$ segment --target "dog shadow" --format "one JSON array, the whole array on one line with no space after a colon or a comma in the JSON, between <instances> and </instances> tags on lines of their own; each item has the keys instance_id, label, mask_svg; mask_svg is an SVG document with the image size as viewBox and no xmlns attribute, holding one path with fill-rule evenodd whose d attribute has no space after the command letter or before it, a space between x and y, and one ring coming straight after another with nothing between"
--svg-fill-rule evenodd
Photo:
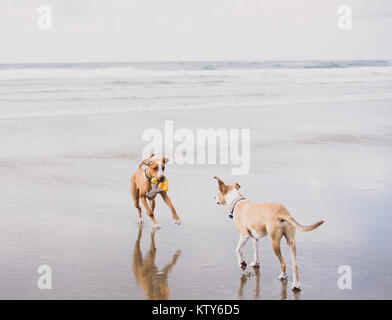
<instances>
[{"instance_id":1,"label":"dog shadow","mask_svg":"<svg viewBox=\"0 0 392 320\"><path fill-rule=\"evenodd\" d=\"M253 277L255 278L255 283L253 291L253 300L259 300L260 290L260 269L258 268L252 268L253 270L253 274L251 271L241 275L237 291L237 295L240 300L244 299L244 297L243 293L244 287L248 280L249 279ZM287 287L288 285L287 280L281 280L280 282L281 286L280 297L281 300L286 300L287 298ZM294 300L299 300L300 298L300 291L292 291Z\"/></svg>"},{"instance_id":2,"label":"dog shadow","mask_svg":"<svg viewBox=\"0 0 392 320\"><path fill-rule=\"evenodd\" d=\"M146 299L153 300L165 300L170 299L170 291L168 283L168 275L175 265L182 251L178 250L173 254L172 259L162 270L159 270L155 262L157 250L155 244L155 228L150 235L150 247L144 259L142 254L140 241L142 237L142 227L139 225L138 236L133 250L132 263L132 269L137 285L143 289Z\"/></svg>"}]
</instances>

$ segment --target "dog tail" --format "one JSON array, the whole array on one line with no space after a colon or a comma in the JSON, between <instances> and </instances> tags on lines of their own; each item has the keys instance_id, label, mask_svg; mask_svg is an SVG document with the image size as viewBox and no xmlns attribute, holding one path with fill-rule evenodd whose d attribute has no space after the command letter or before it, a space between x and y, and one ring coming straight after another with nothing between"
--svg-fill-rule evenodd
<instances>
[{"instance_id":1,"label":"dog tail","mask_svg":"<svg viewBox=\"0 0 392 320\"><path fill-rule=\"evenodd\" d=\"M295 219L290 216L287 217L284 218L284 219L292 224L298 229L305 232L313 230L320 226L320 225L324 223L323 219L314 224L309 226L303 226L296 221Z\"/></svg>"}]
</instances>

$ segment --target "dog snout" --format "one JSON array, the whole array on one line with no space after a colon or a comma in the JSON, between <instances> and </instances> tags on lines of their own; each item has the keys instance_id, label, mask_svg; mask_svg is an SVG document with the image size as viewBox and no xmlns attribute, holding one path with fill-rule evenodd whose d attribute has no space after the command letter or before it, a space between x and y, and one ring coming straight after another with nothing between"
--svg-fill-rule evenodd
<instances>
[{"instance_id":1,"label":"dog snout","mask_svg":"<svg viewBox=\"0 0 392 320\"><path fill-rule=\"evenodd\" d=\"M158 182L163 182L165 180L165 176L163 175L162 175L158 178Z\"/></svg>"}]
</instances>

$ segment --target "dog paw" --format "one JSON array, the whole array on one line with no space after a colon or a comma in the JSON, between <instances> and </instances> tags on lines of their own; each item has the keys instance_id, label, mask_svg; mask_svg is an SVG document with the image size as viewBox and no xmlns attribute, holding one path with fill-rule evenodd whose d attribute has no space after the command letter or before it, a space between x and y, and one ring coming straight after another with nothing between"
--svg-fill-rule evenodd
<instances>
[{"instance_id":1,"label":"dog paw","mask_svg":"<svg viewBox=\"0 0 392 320\"><path fill-rule=\"evenodd\" d=\"M278 278L278 280L287 280L288 276L286 273L281 273Z\"/></svg>"},{"instance_id":2,"label":"dog paw","mask_svg":"<svg viewBox=\"0 0 392 320\"><path fill-rule=\"evenodd\" d=\"M243 270L245 270L247 265L248 264L244 261L240 262L240 268Z\"/></svg>"},{"instance_id":3,"label":"dog paw","mask_svg":"<svg viewBox=\"0 0 392 320\"><path fill-rule=\"evenodd\" d=\"M301 287L299 282L294 282L291 289L294 291L301 291Z\"/></svg>"},{"instance_id":4,"label":"dog paw","mask_svg":"<svg viewBox=\"0 0 392 320\"><path fill-rule=\"evenodd\" d=\"M141 218L139 218L138 221L140 224L144 224L144 220Z\"/></svg>"},{"instance_id":5,"label":"dog paw","mask_svg":"<svg viewBox=\"0 0 392 320\"><path fill-rule=\"evenodd\" d=\"M260 263L257 261L253 262L251 262L250 265L251 267L258 268L260 267Z\"/></svg>"},{"instance_id":6,"label":"dog paw","mask_svg":"<svg viewBox=\"0 0 392 320\"><path fill-rule=\"evenodd\" d=\"M174 223L177 225L181 225L182 222L179 218L178 220L174 220Z\"/></svg>"},{"instance_id":7,"label":"dog paw","mask_svg":"<svg viewBox=\"0 0 392 320\"><path fill-rule=\"evenodd\" d=\"M157 224L155 224L151 227L153 227L153 229L157 230L162 228Z\"/></svg>"}]
</instances>

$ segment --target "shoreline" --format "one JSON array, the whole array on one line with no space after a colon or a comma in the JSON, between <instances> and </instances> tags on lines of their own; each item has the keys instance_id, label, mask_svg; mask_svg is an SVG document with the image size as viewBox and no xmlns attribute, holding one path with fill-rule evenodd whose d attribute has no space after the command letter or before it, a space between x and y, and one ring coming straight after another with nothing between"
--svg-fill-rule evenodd
<instances>
[{"instance_id":1,"label":"shoreline","mask_svg":"<svg viewBox=\"0 0 392 320\"><path fill-rule=\"evenodd\" d=\"M363 99L359 98L356 100L330 100L320 101L298 102L282 102L262 104L258 104L234 106L208 106L203 108L197 107L190 107L159 109L135 110L114 111L106 112L77 113L73 114L56 114L32 116L0 118L0 121L34 119L40 119L66 117L91 116L107 116L120 114L134 114L168 112L178 112L200 110L219 110L226 109L230 110L249 109L258 109L274 107L281 107L285 108L290 106L307 105L341 104L381 102L388 102L392 101L392 96L391 98L369 99Z\"/></svg>"}]
</instances>

